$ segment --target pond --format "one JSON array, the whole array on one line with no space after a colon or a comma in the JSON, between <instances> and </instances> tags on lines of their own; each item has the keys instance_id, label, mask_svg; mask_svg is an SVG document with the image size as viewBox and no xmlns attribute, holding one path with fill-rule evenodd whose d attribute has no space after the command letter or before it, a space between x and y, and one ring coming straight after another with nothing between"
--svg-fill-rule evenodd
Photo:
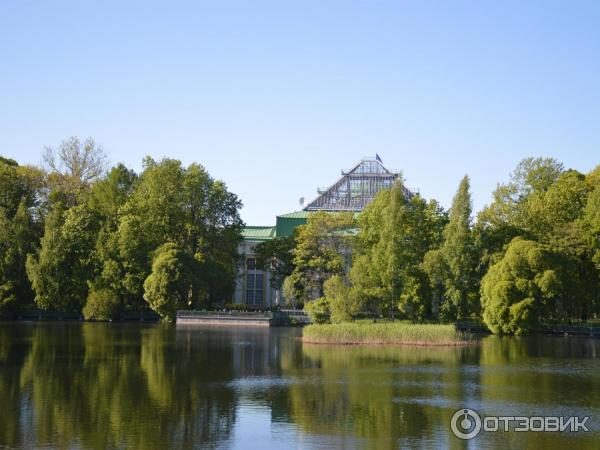
<instances>
[{"instance_id":1,"label":"pond","mask_svg":"<svg viewBox=\"0 0 600 450\"><path fill-rule=\"evenodd\" d=\"M456 348L325 346L301 344L301 328L263 329L63 322L0 322L0 447L18 448L147 449L192 448L254 449L395 448L598 448L600 441L600 340L539 336L523 338L482 337L476 345ZM450 419L459 408L471 408L484 416L588 416L588 432L481 432L469 442L453 436Z\"/></svg>"}]
</instances>

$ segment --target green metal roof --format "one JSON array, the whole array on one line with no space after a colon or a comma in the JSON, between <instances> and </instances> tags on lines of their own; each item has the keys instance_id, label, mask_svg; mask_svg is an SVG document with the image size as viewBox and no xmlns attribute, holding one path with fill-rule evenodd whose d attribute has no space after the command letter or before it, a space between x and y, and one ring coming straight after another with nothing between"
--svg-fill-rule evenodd
<instances>
[{"instance_id":1,"label":"green metal roof","mask_svg":"<svg viewBox=\"0 0 600 450\"><path fill-rule=\"evenodd\" d=\"M315 213L312 211L297 211L289 213L276 216L276 226L246 226L242 231L243 239L247 241L264 241L273 239L276 237L281 237L292 236L294 229L298 226L306 223L310 215ZM346 233L354 234L356 230L353 229L343 232ZM354 216L357 217L359 213L355 211Z\"/></svg>"},{"instance_id":2,"label":"green metal roof","mask_svg":"<svg viewBox=\"0 0 600 450\"><path fill-rule=\"evenodd\" d=\"M242 231L242 235L245 240L269 240L275 238L275 232L276 228L272 226L245 226Z\"/></svg>"}]
</instances>

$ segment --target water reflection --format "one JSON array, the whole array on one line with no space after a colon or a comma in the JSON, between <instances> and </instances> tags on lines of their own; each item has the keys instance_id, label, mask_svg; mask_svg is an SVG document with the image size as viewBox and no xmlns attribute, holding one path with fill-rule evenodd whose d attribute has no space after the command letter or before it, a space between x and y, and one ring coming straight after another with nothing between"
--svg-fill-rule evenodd
<instances>
[{"instance_id":1,"label":"water reflection","mask_svg":"<svg viewBox=\"0 0 600 450\"><path fill-rule=\"evenodd\" d=\"M453 438L448 421L456 409L467 406L491 415L588 415L595 431L600 423L600 340L573 338L483 338L477 346L453 348L330 347L300 344L298 329L273 329L269 330L174 327L155 325L68 323L2 323L0 329L0 446L23 448L133 448L137 449L194 448L316 448L333 447L387 449L404 447L455 448L539 447L548 448L594 448L600 436L597 431L587 434L485 434L468 443Z\"/></svg>"}]
</instances>

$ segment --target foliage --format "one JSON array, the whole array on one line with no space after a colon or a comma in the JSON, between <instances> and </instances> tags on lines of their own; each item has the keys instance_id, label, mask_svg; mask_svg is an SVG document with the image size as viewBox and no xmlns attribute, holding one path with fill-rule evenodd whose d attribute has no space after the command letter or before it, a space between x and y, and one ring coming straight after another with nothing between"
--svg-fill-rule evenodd
<instances>
[{"instance_id":1,"label":"foliage","mask_svg":"<svg viewBox=\"0 0 600 450\"><path fill-rule=\"evenodd\" d=\"M35 301L40 308L47 309L55 309L72 312L80 311L88 295L88 281L94 278L98 266L98 262L94 251L99 225L99 220L97 215L85 205L76 206L66 211L58 204L53 207L46 220L44 236L41 241L41 246L37 255L30 254L27 260L27 272L35 294Z\"/></svg>"},{"instance_id":2,"label":"foliage","mask_svg":"<svg viewBox=\"0 0 600 450\"><path fill-rule=\"evenodd\" d=\"M499 184L489 205L482 210L473 224L469 177L462 179L448 214L435 200L427 201L417 194L408 194L401 182L379 193L361 214L313 212L292 238L277 238L257 246L258 266L270 270L272 287L282 290L290 306L306 303L307 309L317 321L345 322L365 313L375 316L400 316L414 322L484 317L496 333L524 333L541 320L564 322L597 319L600 311L600 165L587 174L569 170L552 158L527 158L519 163L507 183ZM141 311L153 307L167 320L172 320L176 308L206 308L231 301L240 259L237 251L241 238L240 200L221 181L215 180L198 164L185 165L174 159L155 160L146 157L140 175L119 164L107 170L105 153L93 140L72 138L45 154L46 171L0 157L0 317L11 316L35 304L42 308L79 314L85 305L86 316L108 317L119 312Z\"/></svg>"},{"instance_id":3,"label":"foliage","mask_svg":"<svg viewBox=\"0 0 600 450\"><path fill-rule=\"evenodd\" d=\"M293 262L295 266L289 278L294 288L292 293L294 298L304 301L316 299L324 296L324 282L332 276L344 274L350 262L351 242L351 231L356 224L352 213L338 213L316 212L309 215L307 223L298 227L297 231Z\"/></svg>"},{"instance_id":4,"label":"foliage","mask_svg":"<svg viewBox=\"0 0 600 450\"><path fill-rule=\"evenodd\" d=\"M0 157L0 317L9 315L33 304L33 295L26 271L26 256L36 250L42 227L41 221L43 217L45 208L44 191L44 175L40 170L32 167L18 165L15 161Z\"/></svg>"},{"instance_id":5,"label":"foliage","mask_svg":"<svg viewBox=\"0 0 600 450\"><path fill-rule=\"evenodd\" d=\"M105 178L98 181L92 186L87 203L90 208L97 213L100 218L101 223L96 242L96 250L100 266L98 275L92 282L93 286L99 289L110 289L119 297L121 302L127 307L138 309L140 304L135 297L128 296L123 282L125 274L124 263L119 250L118 239L119 239L118 228L122 216L121 211L129 196L133 191L138 176L133 172L120 164L110 170Z\"/></svg>"},{"instance_id":6,"label":"foliage","mask_svg":"<svg viewBox=\"0 0 600 450\"><path fill-rule=\"evenodd\" d=\"M338 275L334 275L324 283L324 296L329 307L330 313L330 319L332 323L346 322L351 320L359 311L360 304L352 294L350 288L347 284L342 276Z\"/></svg>"},{"instance_id":7,"label":"foliage","mask_svg":"<svg viewBox=\"0 0 600 450\"><path fill-rule=\"evenodd\" d=\"M532 193L527 203L526 213L526 224L523 228L540 240L548 240L567 224L576 220L581 214L586 204L589 188L585 181L585 176L577 171L571 170L562 173L545 191L539 191Z\"/></svg>"},{"instance_id":8,"label":"foliage","mask_svg":"<svg viewBox=\"0 0 600 450\"><path fill-rule=\"evenodd\" d=\"M380 193L365 210L359 222L360 226L350 279L353 285L352 295L356 298L358 303L379 314L387 313L393 318L394 311L398 310L414 321L421 320L431 311L431 303L425 276L421 265L425 254L439 239L439 226L445 221L441 212L437 205L433 207L418 195L407 197L402 182L398 181L390 191Z\"/></svg>"},{"instance_id":9,"label":"foliage","mask_svg":"<svg viewBox=\"0 0 600 450\"><path fill-rule=\"evenodd\" d=\"M97 320L104 321L118 318L120 303L118 297L115 292L109 289L100 289L98 290L91 290L89 294L85 305L82 310L85 320Z\"/></svg>"},{"instance_id":10,"label":"foliage","mask_svg":"<svg viewBox=\"0 0 600 450\"><path fill-rule=\"evenodd\" d=\"M297 292L301 289L301 286L297 286L294 284L294 280L290 275L284 279L281 290L282 290L284 300L286 305L294 307L298 302L295 296Z\"/></svg>"},{"instance_id":11,"label":"foliage","mask_svg":"<svg viewBox=\"0 0 600 450\"><path fill-rule=\"evenodd\" d=\"M520 238L515 238L510 244L502 260L492 266L482 280L481 289L481 298L484 322L495 333L511 333L520 334L527 333L535 323L539 322L543 312L551 310L553 306L552 302L558 295L563 287L561 277L550 253L546 247L533 241Z\"/></svg>"},{"instance_id":12,"label":"foliage","mask_svg":"<svg viewBox=\"0 0 600 450\"><path fill-rule=\"evenodd\" d=\"M312 323L319 324L328 323L330 319L331 312L329 302L326 298L322 297L321 298L307 302L305 305L304 309L311 319Z\"/></svg>"},{"instance_id":13,"label":"foliage","mask_svg":"<svg viewBox=\"0 0 600 450\"><path fill-rule=\"evenodd\" d=\"M146 158L145 169L130 196L122 208L122 216L119 223L117 243L123 267L123 285L127 293L134 296L140 295L144 281L151 271L151 253L165 242L173 242L184 252L202 263L202 271L198 273L198 284L203 290L195 295L199 302L210 304L215 301L220 302L232 296L238 258L237 247L241 239L242 222L239 216L240 202L236 196L228 191L222 182L213 180L201 166L193 164L184 169L180 161L167 159L159 162Z\"/></svg>"},{"instance_id":14,"label":"foliage","mask_svg":"<svg viewBox=\"0 0 600 450\"><path fill-rule=\"evenodd\" d=\"M102 148L90 137L83 142L77 137L71 137L61 143L58 149L47 147L43 156L44 160L50 171L49 181L55 200L60 199L65 205L73 206L81 202L88 189L95 180L99 179L106 169L106 156Z\"/></svg>"},{"instance_id":15,"label":"foliage","mask_svg":"<svg viewBox=\"0 0 600 450\"><path fill-rule=\"evenodd\" d=\"M493 202L483 210L480 216L480 221L485 222L492 228L512 227L518 229L527 229L527 210L529 199L533 196L546 192L559 177L563 171L563 165L554 159L550 158L526 158L520 162L511 174L510 183L499 185L493 194Z\"/></svg>"},{"instance_id":16,"label":"foliage","mask_svg":"<svg viewBox=\"0 0 600 450\"><path fill-rule=\"evenodd\" d=\"M183 307L192 297L192 279L193 265L190 258L173 243L166 243L156 250L151 273L144 282L144 298L153 310L159 314L166 321L174 321L177 308Z\"/></svg>"},{"instance_id":17,"label":"foliage","mask_svg":"<svg viewBox=\"0 0 600 450\"><path fill-rule=\"evenodd\" d=\"M477 263L477 257L471 227L472 202L469 190L471 185L469 179L466 175L462 180L453 201L449 216L449 222L444 231L444 239L440 250L444 260L444 265L446 272L444 283L445 292L441 310L442 315L446 320L461 319L468 317L476 310L477 296L477 281L475 275L475 271Z\"/></svg>"},{"instance_id":18,"label":"foliage","mask_svg":"<svg viewBox=\"0 0 600 450\"><path fill-rule=\"evenodd\" d=\"M432 316L438 318L440 315L441 306L444 302L445 287L449 270L444 255L440 248L429 250L424 256L422 266L423 270L427 277L431 295L431 310Z\"/></svg>"},{"instance_id":19,"label":"foliage","mask_svg":"<svg viewBox=\"0 0 600 450\"><path fill-rule=\"evenodd\" d=\"M230 193L222 182L213 180L201 166L194 164L184 168L179 161L167 159L157 162L147 157L140 177L122 165L117 165L105 174L105 157L100 147L89 139L82 143L76 137L62 143L58 151L48 150L45 156L46 163L51 171L46 180L51 195L46 209L43 188L37 188L39 177L32 172L27 180L38 189L30 194L20 194L28 209L30 223L40 229L38 216L45 218L39 248L33 247L24 249L27 260L27 274L39 307L69 311L80 311L91 287L92 292L110 292L124 309L139 310L148 308L143 300L144 283L152 273L153 258L159 248L169 242L177 246L187 267L194 267L193 276L189 275L190 299L197 307L229 298L233 290L242 223L238 213L241 204L235 195ZM26 192L27 183L18 181L12 172L21 168L8 161L5 179L0 166L0 181L13 187L6 192ZM163 287L173 287L168 283L161 285L160 275L154 274L148 295L157 306L156 293ZM2 291L7 302L14 300L15 281L11 280ZM8 236L2 242L11 242ZM95 293L91 298L97 302ZM171 318L169 311L164 314Z\"/></svg>"},{"instance_id":20,"label":"foliage","mask_svg":"<svg viewBox=\"0 0 600 450\"><path fill-rule=\"evenodd\" d=\"M291 275L295 268L294 261L295 236L285 236L262 242L257 245L254 250L256 257L256 263L259 268L270 271L270 283L273 289L281 289L285 279Z\"/></svg>"}]
</instances>

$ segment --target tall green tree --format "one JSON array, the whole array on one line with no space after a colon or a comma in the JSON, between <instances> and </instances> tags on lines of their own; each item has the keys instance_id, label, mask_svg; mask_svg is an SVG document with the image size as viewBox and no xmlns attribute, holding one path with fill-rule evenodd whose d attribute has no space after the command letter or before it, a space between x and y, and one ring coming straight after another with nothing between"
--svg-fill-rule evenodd
<instances>
[{"instance_id":1,"label":"tall green tree","mask_svg":"<svg viewBox=\"0 0 600 450\"><path fill-rule=\"evenodd\" d=\"M27 262L27 272L35 294L35 301L40 308L47 309L54 309L71 312L80 312L85 302L88 292L88 282L93 279L98 268L98 262L95 250L95 246L100 223L97 214L85 205L76 206L64 211L60 204L56 204L51 211L46 220L45 231L38 254L28 256Z\"/></svg>"},{"instance_id":2,"label":"tall green tree","mask_svg":"<svg viewBox=\"0 0 600 450\"><path fill-rule=\"evenodd\" d=\"M45 208L45 195L44 174L38 169L27 166L20 166L13 160L0 157L0 317L13 314L33 304L33 295L25 268L27 255L37 249L42 228L42 224Z\"/></svg>"},{"instance_id":3,"label":"tall green tree","mask_svg":"<svg viewBox=\"0 0 600 450\"><path fill-rule=\"evenodd\" d=\"M390 190L384 190L379 192L358 217L358 225L359 231L355 238L351 269L349 275L352 287L352 294L357 300L361 308L375 314L388 314L390 305L382 305L382 300L385 295L384 288L381 278L381 273L375 263L373 256L376 247L382 239L384 220L384 213L390 202Z\"/></svg>"},{"instance_id":4,"label":"tall green tree","mask_svg":"<svg viewBox=\"0 0 600 450\"><path fill-rule=\"evenodd\" d=\"M308 301L323 297L325 281L334 275L343 275L350 265L351 243L351 231L355 226L355 221L352 213L338 213L316 212L309 215L307 223L298 227L297 232L293 263L295 267L290 277L289 283L293 286L293 295L297 300Z\"/></svg>"},{"instance_id":5,"label":"tall green tree","mask_svg":"<svg viewBox=\"0 0 600 450\"><path fill-rule=\"evenodd\" d=\"M449 213L449 221L444 230L444 240L441 251L447 270L447 276L445 282L445 288L444 301L441 307L442 316L448 319L460 319L468 317L477 310L477 293L478 289L475 271L477 263L477 256L471 226L472 202L470 192L470 182L468 176L464 176L460 183Z\"/></svg>"},{"instance_id":6,"label":"tall green tree","mask_svg":"<svg viewBox=\"0 0 600 450\"><path fill-rule=\"evenodd\" d=\"M119 251L119 240L118 229L122 213L122 208L133 191L137 178L137 174L120 163L111 169L104 178L95 182L92 186L87 202L89 208L98 215L101 223L96 242L96 250L100 267L96 278L92 281L94 294L92 301L95 305L94 310L100 310L102 300L107 302L105 310L114 308L114 302L119 306L130 309L139 309L140 305L139 299L128 295L123 282L125 272L124 263Z\"/></svg>"},{"instance_id":7,"label":"tall green tree","mask_svg":"<svg viewBox=\"0 0 600 450\"><path fill-rule=\"evenodd\" d=\"M581 219L582 225L585 231L586 242L593 254L592 259L599 271L600 269L600 185L590 193L584 212Z\"/></svg>"},{"instance_id":8,"label":"tall green tree","mask_svg":"<svg viewBox=\"0 0 600 450\"><path fill-rule=\"evenodd\" d=\"M431 225L440 223L440 218L432 217L432 211L440 211L431 207L418 195L409 195L400 180L388 193L380 193L364 212L365 218L361 216L360 229L357 239L357 251L354 255L352 271L350 277L353 284L353 294L362 305L368 305L380 314L393 316L396 309L413 320L423 320L431 311L430 294L427 280L422 264L425 253L431 248L436 234Z\"/></svg>"}]
</instances>

